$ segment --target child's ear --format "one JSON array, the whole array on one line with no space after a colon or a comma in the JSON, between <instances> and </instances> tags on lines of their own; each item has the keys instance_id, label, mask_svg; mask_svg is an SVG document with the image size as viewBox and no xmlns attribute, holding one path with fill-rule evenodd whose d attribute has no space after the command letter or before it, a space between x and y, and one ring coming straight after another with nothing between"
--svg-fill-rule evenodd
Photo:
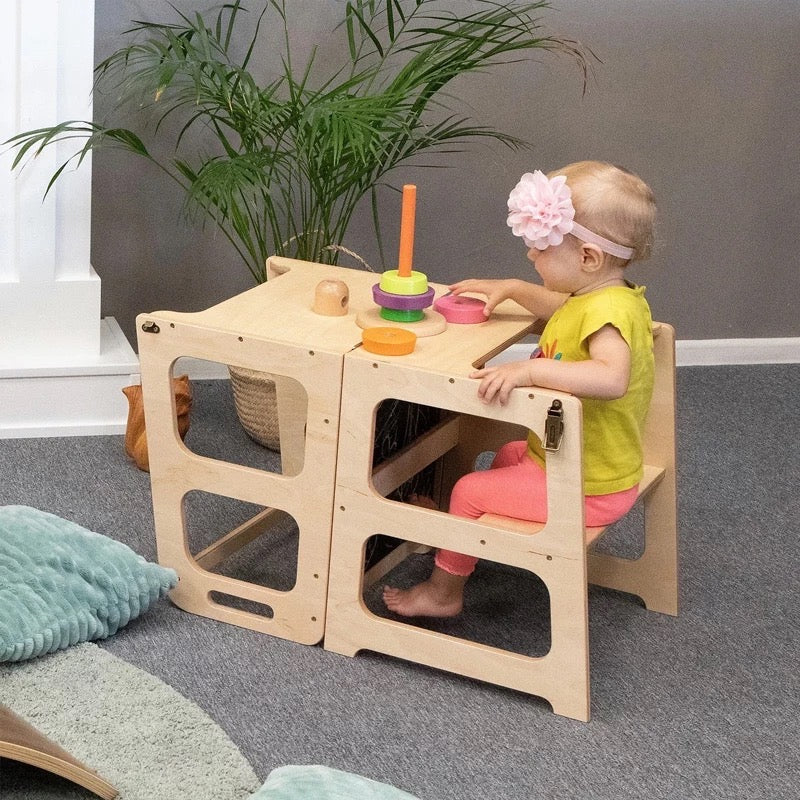
<instances>
[{"instance_id":1,"label":"child's ear","mask_svg":"<svg viewBox=\"0 0 800 800\"><path fill-rule=\"evenodd\" d=\"M605 253L596 245L589 243L581 243L581 266L584 271L592 273L595 272L603 266L605 259Z\"/></svg>"}]
</instances>

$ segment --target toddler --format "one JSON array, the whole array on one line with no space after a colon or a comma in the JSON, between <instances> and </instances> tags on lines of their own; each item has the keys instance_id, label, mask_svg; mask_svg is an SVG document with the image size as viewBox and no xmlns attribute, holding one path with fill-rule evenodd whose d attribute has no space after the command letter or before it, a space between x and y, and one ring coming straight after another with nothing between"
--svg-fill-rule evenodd
<instances>
[{"instance_id":1,"label":"toddler","mask_svg":"<svg viewBox=\"0 0 800 800\"><path fill-rule=\"evenodd\" d=\"M514 387L537 386L568 392L583 399L585 517L587 526L605 526L621 518L634 503L643 471L641 435L653 387L652 319L643 289L624 278L628 263L650 256L656 207L651 190L641 179L620 167L586 160L545 175L540 171L524 174L508 199L508 223L515 235L522 237L543 286L515 279L469 279L449 287L452 293L476 292L485 296L487 317L499 302L512 298L538 318L548 320L532 358L476 370L470 375L478 380L478 397L485 403L505 404ZM527 440L508 443L498 451L490 469L464 475L456 484L450 498L449 513L475 519L486 513L543 523L547 517L545 454L538 436L529 431ZM402 616L452 617L462 611L464 586L478 559L439 549L430 579L405 590L385 586L383 597L387 608Z\"/></svg>"}]
</instances>

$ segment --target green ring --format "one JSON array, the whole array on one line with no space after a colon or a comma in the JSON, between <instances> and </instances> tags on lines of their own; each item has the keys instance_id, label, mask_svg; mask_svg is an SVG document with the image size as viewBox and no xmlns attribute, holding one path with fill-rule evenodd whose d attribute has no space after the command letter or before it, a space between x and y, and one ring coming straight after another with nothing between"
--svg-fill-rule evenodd
<instances>
[{"instance_id":1,"label":"green ring","mask_svg":"<svg viewBox=\"0 0 800 800\"><path fill-rule=\"evenodd\" d=\"M420 310L397 310L384 307L381 307L380 316L388 321L401 322L416 322L424 319L424 311Z\"/></svg>"},{"instance_id":2,"label":"green ring","mask_svg":"<svg viewBox=\"0 0 800 800\"><path fill-rule=\"evenodd\" d=\"M424 273L412 270L410 276L406 277L400 276L397 270L389 270L381 274L380 287L383 291L394 294L403 295L414 295L426 293L428 287L427 277Z\"/></svg>"}]
</instances>

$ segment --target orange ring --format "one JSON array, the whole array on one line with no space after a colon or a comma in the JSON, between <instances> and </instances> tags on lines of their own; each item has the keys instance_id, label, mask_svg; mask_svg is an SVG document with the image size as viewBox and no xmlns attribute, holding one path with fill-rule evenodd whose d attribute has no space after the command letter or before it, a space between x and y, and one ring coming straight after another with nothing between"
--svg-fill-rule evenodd
<instances>
[{"instance_id":1,"label":"orange ring","mask_svg":"<svg viewBox=\"0 0 800 800\"><path fill-rule=\"evenodd\" d=\"M362 342L365 349L370 352L382 355L404 355L413 352L417 337L412 331L400 328L382 326L363 329Z\"/></svg>"}]
</instances>

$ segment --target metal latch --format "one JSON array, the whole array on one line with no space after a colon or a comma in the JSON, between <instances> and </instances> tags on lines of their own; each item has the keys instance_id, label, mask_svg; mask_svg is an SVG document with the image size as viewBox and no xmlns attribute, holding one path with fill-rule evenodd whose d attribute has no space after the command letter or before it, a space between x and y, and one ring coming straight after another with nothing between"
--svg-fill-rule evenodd
<instances>
[{"instance_id":1,"label":"metal latch","mask_svg":"<svg viewBox=\"0 0 800 800\"><path fill-rule=\"evenodd\" d=\"M156 334L160 332L160 329L156 322L152 321L146 321L141 326L142 330L147 333L154 333Z\"/></svg>"},{"instance_id":2,"label":"metal latch","mask_svg":"<svg viewBox=\"0 0 800 800\"><path fill-rule=\"evenodd\" d=\"M545 451L550 452L556 452L560 448L563 435L563 417L562 402L556 398L548 410L545 422L545 434L543 444Z\"/></svg>"}]
</instances>

